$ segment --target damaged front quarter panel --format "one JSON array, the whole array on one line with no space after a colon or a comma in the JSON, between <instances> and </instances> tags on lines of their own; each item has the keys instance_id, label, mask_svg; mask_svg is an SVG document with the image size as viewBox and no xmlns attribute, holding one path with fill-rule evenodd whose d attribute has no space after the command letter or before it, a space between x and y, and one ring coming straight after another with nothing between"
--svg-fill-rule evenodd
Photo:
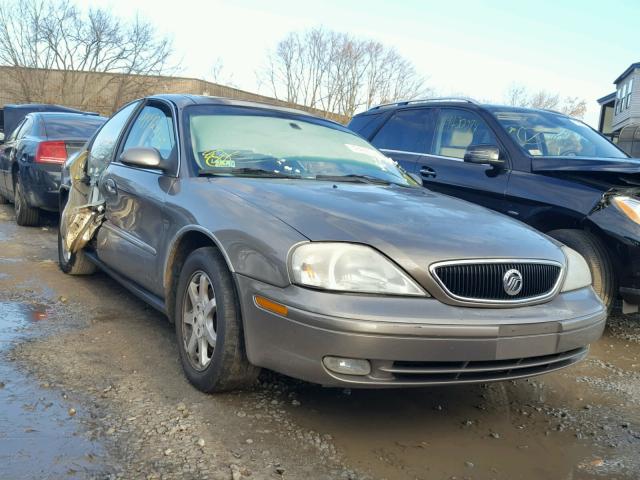
<instances>
[{"instance_id":1,"label":"damaged front quarter panel","mask_svg":"<svg viewBox=\"0 0 640 480\"><path fill-rule=\"evenodd\" d=\"M640 198L640 188L636 187L620 188L622 187L615 187L606 191L588 214L588 219L606 234L616 239L623 244L633 247L640 247L640 225L626 214L624 211L617 206L614 200L618 197L623 197Z\"/></svg>"},{"instance_id":2,"label":"damaged front quarter panel","mask_svg":"<svg viewBox=\"0 0 640 480\"><path fill-rule=\"evenodd\" d=\"M104 219L104 200L101 199L95 182L90 181L86 173L86 167L88 152L84 150L69 162L70 188L68 198L60 219L60 228L65 251L72 253L77 252L86 246L93 237Z\"/></svg>"}]
</instances>

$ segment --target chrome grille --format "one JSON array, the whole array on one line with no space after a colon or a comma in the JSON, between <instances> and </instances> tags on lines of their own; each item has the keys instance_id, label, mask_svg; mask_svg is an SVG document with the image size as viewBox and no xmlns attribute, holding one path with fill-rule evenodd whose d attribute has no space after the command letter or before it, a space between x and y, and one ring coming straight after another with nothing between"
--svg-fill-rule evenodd
<instances>
[{"instance_id":1,"label":"chrome grille","mask_svg":"<svg viewBox=\"0 0 640 480\"><path fill-rule=\"evenodd\" d=\"M431 271L449 295L457 299L475 301L518 302L547 296L552 294L560 278L561 266L555 263L529 262L492 262L484 263L474 262L464 263L457 262L437 265ZM520 292L514 295L507 294L503 281L505 274L511 270L517 270L522 276L522 288Z\"/></svg>"}]
</instances>

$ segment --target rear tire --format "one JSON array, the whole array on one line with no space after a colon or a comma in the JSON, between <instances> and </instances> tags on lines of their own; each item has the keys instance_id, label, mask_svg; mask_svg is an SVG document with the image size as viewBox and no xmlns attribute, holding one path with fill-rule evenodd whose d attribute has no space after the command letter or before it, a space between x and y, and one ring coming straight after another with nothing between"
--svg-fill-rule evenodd
<instances>
[{"instance_id":1,"label":"rear tire","mask_svg":"<svg viewBox=\"0 0 640 480\"><path fill-rule=\"evenodd\" d=\"M237 296L231 275L224 260L218 251L212 247L203 247L191 252L182 267L176 290L175 321L176 334L181 363L186 376L195 387L206 393L219 392L249 387L255 383L260 369L250 364L246 356L241 314Z\"/></svg>"},{"instance_id":2,"label":"rear tire","mask_svg":"<svg viewBox=\"0 0 640 480\"><path fill-rule=\"evenodd\" d=\"M613 264L610 256L600 239L590 233L581 230L571 229L561 229L548 232L548 235L563 243L569 247L575 250L584 257L590 269L593 281L593 288L606 306L610 312L615 304L617 287L617 279L613 268Z\"/></svg>"},{"instance_id":3,"label":"rear tire","mask_svg":"<svg viewBox=\"0 0 640 480\"><path fill-rule=\"evenodd\" d=\"M21 183L19 178L17 178L14 189L14 196L15 194L14 203L15 207L16 223L21 226L36 226L39 221L39 209L36 208L29 205L28 202L23 193Z\"/></svg>"},{"instance_id":4,"label":"rear tire","mask_svg":"<svg viewBox=\"0 0 640 480\"><path fill-rule=\"evenodd\" d=\"M8 204L9 202L10 201L1 194L0 195L0 205L4 204Z\"/></svg>"},{"instance_id":5,"label":"rear tire","mask_svg":"<svg viewBox=\"0 0 640 480\"><path fill-rule=\"evenodd\" d=\"M60 269L65 273L71 275L88 275L92 274L96 271L97 267L88 259L83 250L73 253L64 250L62 234L59 227L58 232L58 256Z\"/></svg>"}]
</instances>

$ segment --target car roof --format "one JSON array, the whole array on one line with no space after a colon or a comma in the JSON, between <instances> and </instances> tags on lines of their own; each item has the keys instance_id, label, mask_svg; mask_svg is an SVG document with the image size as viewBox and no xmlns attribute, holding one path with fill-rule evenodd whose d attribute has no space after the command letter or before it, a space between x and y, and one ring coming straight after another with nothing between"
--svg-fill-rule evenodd
<instances>
[{"instance_id":1,"label":"car roof","mask_svg":"<svg viewBox=\"0 0 640 480\"><path fill-rule=\"evenodd\" d=\"M258 108L294 114L322 120L338 125L343 126L337 122L321 117L312 114L303 110L288 107L275 105L265 102L243 100L224 97L209 96L186 94L159 94L146 97L150 99L159 99L172 102L179 108L184 108L190 105L219 105L240 106L252 108Z\"/></svg>"},{"instance_id":2,"label":"car roof","mask_svg":"<svg viewBox=\"0 0 640 480\"><path fill-rule=\"evenodd\" d=\"M565 115L560 112L548 109L541 109L526 107L511 106L499 104L479 102L467 97L453 97L451 98L437 98L431 99L403 101L375 106L364 112L359 113L354 116L361 116L371 114L375 114L399 109L412 108L417 108L427 106L450 107L458 107L462 106L473 109L484 109L492 111L507 111L524 113L529 112L552 113L560 115Z\"/></svg>"},{"instance_id":3,"label":"car roof","mask_svg":"<svg viewBox=\"0 0 640 480\"><path fill-rule=\"evenodd\" d=\"M91 113L61 112L31 112L26 115L29 116L35 116L47 118L70 118L83 117L93 119L97 119L106 120L106 118L102 116Z\"/></svg>"}]
</instances>

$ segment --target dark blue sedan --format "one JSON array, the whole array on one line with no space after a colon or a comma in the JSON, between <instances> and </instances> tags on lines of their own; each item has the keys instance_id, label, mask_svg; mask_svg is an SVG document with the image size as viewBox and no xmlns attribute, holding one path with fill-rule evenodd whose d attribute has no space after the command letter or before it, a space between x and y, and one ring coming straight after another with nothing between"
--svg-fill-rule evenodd
<instances>
[{"instance_id":1,"label":"dark blue sedan","mask_svg":"<svg viewBox=\"0 0 640 480\"><path fill-rule=\"evenodd\" d=\"M71 113L38 112L29 114L14 130L4 144L0 146L0 203L14 202L17 220L18 225L29 226L38 225L40 210L57 211L61 169L68 156L81 148L106 119L100 116Z\"/></svg>"}]
</instances>

